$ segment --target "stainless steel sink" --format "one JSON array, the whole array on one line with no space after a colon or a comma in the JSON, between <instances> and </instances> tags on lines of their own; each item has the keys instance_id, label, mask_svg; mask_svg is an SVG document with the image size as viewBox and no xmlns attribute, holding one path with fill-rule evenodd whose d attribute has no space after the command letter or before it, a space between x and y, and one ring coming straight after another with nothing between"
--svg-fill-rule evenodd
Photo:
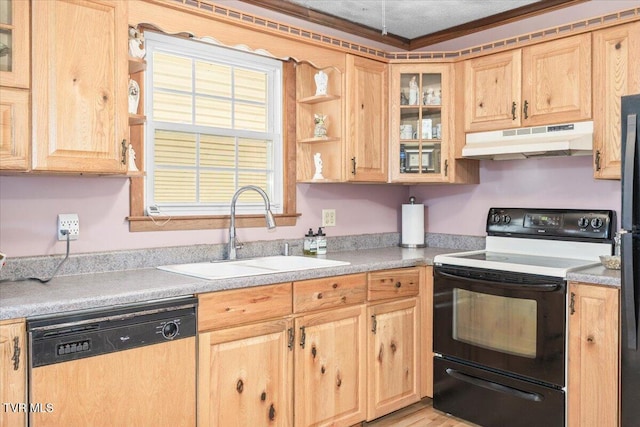
<instances>
[{"instance_id":1,"label":"stainless steel sink","mask_svg":"<svg viewBox=\"0 0 640 427\"><path fill-rule=\"evenodd\" d=\"M269 256L265 257L228 261L195 263L159 266L157 268L162 270L205 279L216 279L242 277L276 273L350 265L348 262L309 257L297 256Z\"/></svg>"}]
</instances>

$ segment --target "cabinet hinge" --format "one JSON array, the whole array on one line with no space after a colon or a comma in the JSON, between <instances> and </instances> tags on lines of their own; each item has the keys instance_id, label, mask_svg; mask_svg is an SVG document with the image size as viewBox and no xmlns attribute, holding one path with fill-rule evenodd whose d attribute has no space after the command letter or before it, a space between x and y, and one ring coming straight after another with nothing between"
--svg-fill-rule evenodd
<instances>
[{"instance_id":1,"label":"cabinet hinge","mask_svg":"<svg viewBox=\"0 0 640 427\"><path fill-rule=\"evenodd\" d=\"M576 296L574 292L571 292L570 301L570 313L572 316L575 312L575 296Z\"/></svg>"},{"instance_id":2,"label":"cabinet hinge","mask_svg":"<svg viewBox=\"0 0 640 427\"><path fill-rule=\"evenodd\" d=\"M595 161L596 172L601 170L601 155L600 150L596 150Z\"/></svg>"},{"instance_id":3,"label":"cabinet hinge","mask_svg":"<svg viewBox=\"0 0 640 427\"><path fill-rule=\"evenodd\" d=\"M294 329L293 327L292 327L288 329L288 346L289 350L293 350L295 336Z\"/></svg>"},{"instance_id":4,"label":"cabinet hinge","mask_svg":"<svg viewBox=\"0 0 640 427\"><path fill-rule=\"evenodd\" d=\"M20 368L19 367L20 357L21 351L19 343L19 338L14 336L13 341L13 354L11 359L13 362L13 370L16 371Z\"/></svg>"},{"instance_id":5,"label":"cabinet hinge","mask_svg":"<svg viewBox=\"0 0 640 427\"><path fill-rule=\"evenodd\" d=\"M121 144L122 144L121 164L126 165L127 163L127 151L128 153L127 140L125 139L123 139Z\"/></svg>"},{"instance_id":6,"label":"cabinet hinge","mask_svg":"<svg viewBox=\"0 0 640 427\"><path fill-rule=\"evenodd\" d=\"M376 334L377 330L377 322L376 315L372 315L371 317L372 321L372 327L371 332L372 330L373 334Z\"/></svg>"},{"instance_id":7,"label":"cabinet hinge","mask_svg":"<svg viewBox=\"0 0 640 427\"><path fill-rule=\"evenodd\" d=\"M300 328L300 345L303 350L305 347L306 336L305 327L303 326L301 327Z\"/></svg>"}]
</instances>

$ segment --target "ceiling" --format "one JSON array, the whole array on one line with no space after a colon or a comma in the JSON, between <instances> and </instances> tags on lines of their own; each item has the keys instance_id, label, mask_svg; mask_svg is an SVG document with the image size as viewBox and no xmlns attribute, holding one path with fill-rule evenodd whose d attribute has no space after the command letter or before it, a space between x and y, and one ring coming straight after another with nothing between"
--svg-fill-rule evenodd
<instances>
[{"instance_id":1,"label":"ceiling","mask_svg":"<svg viewBox=\"0 0 640 427\"><path fill-rule=\"evenodd\" d=\"M363 37L378 42L408 50L413 50L505 24L589 0L241 0L241 1L311 22Z\"/></svg>"}]
</instances>

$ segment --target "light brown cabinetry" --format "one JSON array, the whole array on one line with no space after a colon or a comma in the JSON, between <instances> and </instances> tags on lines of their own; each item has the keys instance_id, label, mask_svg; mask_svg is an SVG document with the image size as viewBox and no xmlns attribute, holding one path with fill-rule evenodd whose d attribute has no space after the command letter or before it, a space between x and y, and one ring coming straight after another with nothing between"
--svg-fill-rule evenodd
<instances>
[{"instance_id":1,"label":"light brown cabinetry","mask_svg":"<svg viewBox=\"0 0 640 427\"><path fill-rule=\"evenodd\" d=\"M296 340L294 360L295 426L318 426L322 425L349 426L365 419L366 413L366 334L366 307L365 302L366 274L355 274L297 282L293 282Z\"/></svg>"},{"instance_id":2,"label":"light brown cabinetry","mask_svg":"<svg viewBox=\"0 0 640 427\"><path fill-rule=\"evenodd\" d=\"M570 283L569 288L568 368L568 385L567 389L568 407L568 426L618 426L619 364L619 289L581 283Z\"/></svg>"},{"instance_id":3,"label":"light brown cabinetry","mask_svg":"<svg viewBox=\"0 0 640 427\"><path fill-rule=\"evenodd\" d=\"M525 126L532 126L586 120L591 119L591 35L587 33L533 45L523 48L472 59L465 61L465 130L469 132L483 131Z\"/></svg>"},{"instance_id":4,"label":"light brown cabinetry","mask_svg":"<svg viewBox=\"0 0 640 427\"><path fill-rule=\"evenodd\" d=\"M456 72L453 64L393 64L391 68L390 109L390 181L401 183L473 183L478 181L477 161L456 159L461 148L456 146L460 139L456 129L457 116L453 108L456 90L455 81Z\"/></svg>"},{"instance_id":5,"label":"light brown cabinetry","mask_svg":"<svg viewBox=\"0 0 640 427\"><path fill-rule=\"evenodd\" d=\"M78 173L123 173L126 169L126 147L128 135L127 92L128 73L127 54L127 3L96 0L60 1L35 2L32 12L33 72L32 100L33 110L33 131L32 162L33 170Z\"/></svg>"},{"instance_id":6,"label":"light brown cabinetry","mask_svg":"<svg viewBox=\"0 0 640 427\"><path fill-rule=\"evenodd\" d=\"M199 337L198 404L198 426L255 425L291 426L293 417L292 406L292 386L293 336L292 320L287 317L292 311L291 283L210 293L199 296L198 322Z\"/></svg>"},{"instance_id":7,"label":"light brown cabinetry","mask_svg":"<svg viewBox=\"0 0 640 427\"><path fill-rule=\"evenodd\" d=\"M406 406L420 400L420 306L416 297L419 293L421 273L419 268L406 268L369 273L368 282L368 292L370 304L367 313L369 324L367 339L367 367L368 397L367 420L371 420Z\"/></svg>"},{"instance_id":8,"label":"light brown cabinetry","mask_svg":"<svg viewBox=\"0 0 640 427\"><path fill-rule=\"evenodd\" d=\"M386 182L388 178L387 170L388 158L388 64L351 55L346 55L346 64L347 93L346 102L346 157L350 165L349 169L346 173L347 181L362 182Z\"/></svg>"},{"instance_id":9,"label":"light brown cabinetry","mask_svg":"<svg viewBox=\"0 0 640 427\"><path fill-rule=\"evenodd\" d=\"M25 407L27 402L26 371L27 350L26 343L26 328L24 320L6 320L0 322L0 401L3 405L0 411L0 425L16 427L26 426L27 414Z\"/></svg>"},{"instance_id":10,"label":"light brown cabinetry","mask_svg":"<svg viewBox=\"0 0 640 427\"><path fill-rule=\"evenodd\" d=\"M594 177L602 179L621 179L621 121L620 100L621 96L640 92L640 54L640 21L613 27L593 32L593 89L594 145Z\"/></svg>"},{"instance_id":11,"label":"light brown cabinetry","mask_svg":"<svg viewBox=\"0 0 640 427\"><path fill-rule=\"evenodd\" d=\"M29 13L30 3L26 1L5 0L0 7L0 42L8 47L8 53L0 56L0 171L26 172L30 166L30 114L29 110L30 60L30 52Z\"/></svg>"}]
</instances>

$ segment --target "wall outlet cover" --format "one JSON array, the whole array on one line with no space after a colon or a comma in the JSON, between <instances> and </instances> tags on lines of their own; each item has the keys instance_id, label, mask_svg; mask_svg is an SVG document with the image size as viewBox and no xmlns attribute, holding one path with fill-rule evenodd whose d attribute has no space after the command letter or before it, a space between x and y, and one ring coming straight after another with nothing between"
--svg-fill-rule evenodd
<instances>
[{"instance_id":1,"label":"wall outlet cover","mask_svg":"<svg viewBox=\"0 0 640 427\"><path fill-rule=\"evenodd\" d=\"M63 234L63 230L69 233L69 240L77 240L79 237L79 219L78 214L58 214L58 221L57 232L58 240L66 240L67 238L66 234Z\"/></svg>"}]
</instances>

